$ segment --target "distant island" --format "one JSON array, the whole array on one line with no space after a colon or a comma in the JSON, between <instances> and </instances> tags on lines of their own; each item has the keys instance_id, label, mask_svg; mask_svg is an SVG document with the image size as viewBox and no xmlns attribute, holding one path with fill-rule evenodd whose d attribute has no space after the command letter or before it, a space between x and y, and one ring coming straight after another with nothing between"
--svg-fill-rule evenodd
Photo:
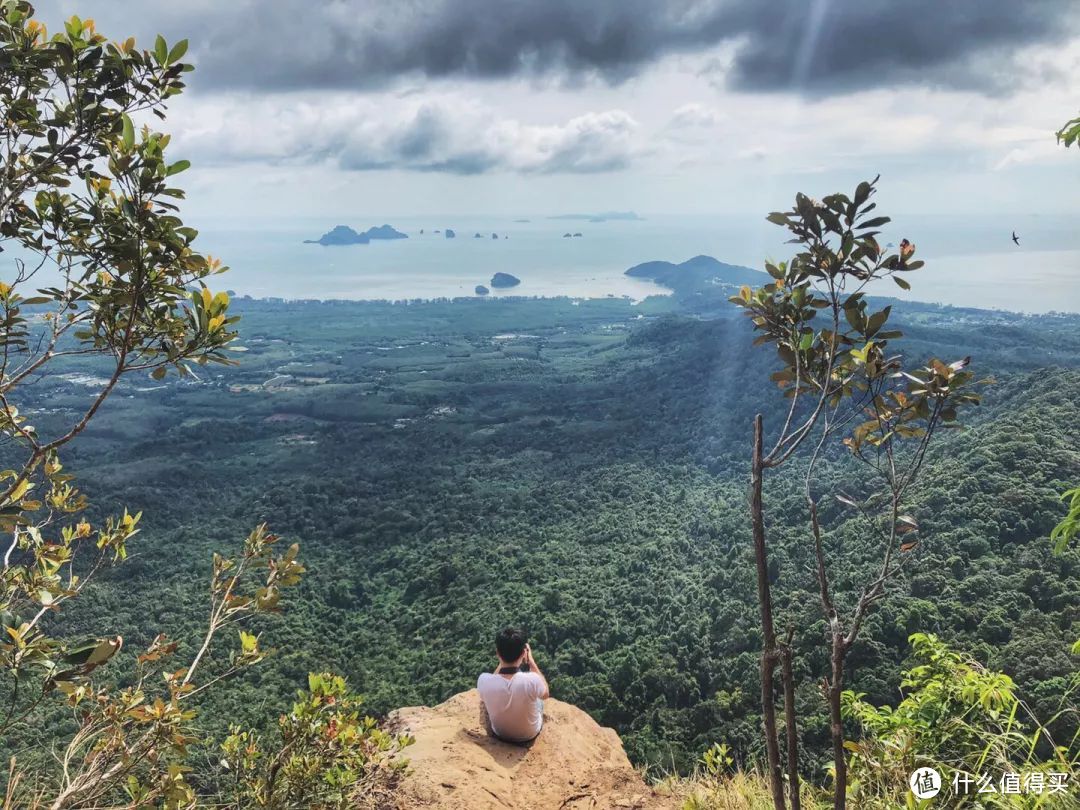
<instances>
[{"instance_id":1,"label":"distant island","mask_svg":"<svg viewBox=\"0 0 1080 810\"><path fill-rule=\"evenodd\" d=\"M404 239L408 238L407 234L399 231L387 224L370 228L366 232L367 237L373 240L380 239L389 240Z\"/></svg>"},{"instance_id":2,"label":"distant island","mask_svg":"<svg viewBox=\"0 0 1080 810\"><path fill-rule=\"evenodd\" d=\"M358 244L367 244L372 240L391 240L408 238L407 234L400 232L388 224L370 228L366 231L361 233L345 225L339 225L321 236L318 240L304 240L304 244L319 244L325 246L336 246Z\"/></svg>"},{"instance_id":3,"label":"distant island","mask_svg":"<svg viewBox=\"0 0 1080 810\"><path fill-rule=\"evenodd\" d=\"M635 212L629 211L625 212L606 212L590 214L583 213L558 215L548 217L548 219L555 220L581 220L598 223L614 220L621 221L643 221L642 217L638 216Z\"/></svg>"},{"instance_id":4,"label":"distant island","mask_svg":"<svg viewBox=\"0 0 1080 810\"><path fill-rule=\"evenodd\" d=\"M489 294L490 290L486 286L482 285L477 285L474 290L475 294L479 296L485 296Z\"/></svg>"},{"instance_id":5,"label":"distant island","mask_svg":"<svg viewBox=\"0 0 1080 810\"><path fill-rule=\"evenodd\" d=\"M518 278L510 274L501 272L496 272L493 276L490 282L491 286L495 288L510 288L518 285L522 282Z\"/></svg>"},{"instance_id":6,"label":"distant island","mask_svg":"<svg viewBox=\"0 0 1080 810\"><path fill-rule=\"evenodd\" d=\"M760 286L771 278L765 273L741 266L726 264L708 255L699 255L678 264L667 261L652 261L633 266L625 271L624 275L637 278L645 278L678 292L691 292L706 286L721 284Z\"/></svg>"},{"instance_id":7,"label":"distant island","mask_svg":"<svg viewBox=\"0 0 1080 810\"><path fill-rule=\"evenodd\" d=\"M453 229L447 228L444 234L445 238L452 239L456 237L456 233Z\"/></svg>"}]
</instances>

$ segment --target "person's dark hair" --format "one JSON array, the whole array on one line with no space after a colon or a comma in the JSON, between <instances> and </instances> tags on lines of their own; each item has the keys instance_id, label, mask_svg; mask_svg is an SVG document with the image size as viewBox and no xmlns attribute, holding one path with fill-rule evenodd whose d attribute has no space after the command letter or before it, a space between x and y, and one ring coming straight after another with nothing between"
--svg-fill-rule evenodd
<instances>
[{"instance_id":1,"label":"person's dark hair","mask_svg":"<svg viewBox=\"0 0 1080 810\"><path fill-rule=\"evenodd\" d=\"M523 654L527 639L524 632L511 628L505 628L496 635L496 647L499 655L503 661L511 662L516 660Z\"/></svg>"}]
</instances>

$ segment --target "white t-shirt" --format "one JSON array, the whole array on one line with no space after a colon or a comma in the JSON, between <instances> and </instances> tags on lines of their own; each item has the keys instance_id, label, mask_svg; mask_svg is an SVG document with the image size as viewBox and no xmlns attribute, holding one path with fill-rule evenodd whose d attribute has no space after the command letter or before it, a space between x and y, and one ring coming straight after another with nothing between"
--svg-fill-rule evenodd
<instances>
[{"instance_id":1,"label":"white t-shirt","mask_svg":"<svg viewBox=\"0 0 1080 810\"><path fill-rule=\"evenodd\" d=\"M534 672L518 672L508 679L497 674L483 673L478 677L477 688L488 713L492 728L499 737L514 741L528 741L537 736L542 729L543 721L541 696L544 692L544 680Z\"/></svg>"}]
</instances>

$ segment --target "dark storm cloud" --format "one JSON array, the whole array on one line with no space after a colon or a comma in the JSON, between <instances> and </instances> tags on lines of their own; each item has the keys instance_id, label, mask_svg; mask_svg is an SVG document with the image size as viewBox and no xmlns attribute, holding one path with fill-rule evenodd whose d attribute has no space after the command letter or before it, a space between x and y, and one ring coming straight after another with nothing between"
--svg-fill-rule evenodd
<instances>
[{"instance_id":1,"label":"dark storm cloud","mask_svg":"<svg viewBox=\"0 0 1080 810\"><path fill-rule=\"evenodd\" d=\"M666 55L697 53L728 42L735 54L718 79L733 88L748 91L792 90L818 95L906 82L998 92L1016 88L1024 70L1013 62L1018 48L1035 44L1052 46L1075 33L1078 4L1072 0L744 0L386 0L234 0L228 3L160 4L111 0L67 1L64 6L95 11L117 36L136 26L145 36L160 27L173 37L190 36L200 69L193 80L207 88L265 90L379 88L401 79L539 77L571 82L594 78L617 84Z\"/></svg>"},{"instance_id":2,"label":"dark storm cloud","mask_svg":"<svg viewBox=\"0 0 1080 810\"><path fill-rule=\"evenodd\" d=\"M791 87L813 93L827 93L885 85L913 83L994 93L1012 90L1026 77L1024 66L1015 63L1015 50L1032 44L1052 45L1076 33L1077 5L1073 0L1049 0L1017 3L1012 0L934 0L900 3L893 0L862 0L858 2L809 1L784 3L784 14L778 14L776 3L741 3L734 12L733 25L747 36L725 81L740 90L767 91Z\"/></svg>"}]
</instances>

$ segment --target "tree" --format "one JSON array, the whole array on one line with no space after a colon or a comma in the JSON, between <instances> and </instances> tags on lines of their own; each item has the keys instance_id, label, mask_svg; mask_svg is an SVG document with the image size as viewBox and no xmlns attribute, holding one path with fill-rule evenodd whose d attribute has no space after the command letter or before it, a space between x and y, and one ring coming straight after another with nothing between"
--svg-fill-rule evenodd
<instances>
[{"instance_id":1,"label":"tree","mask_svg":"<svg viewBox=\"0 0 1080 810\"><path fill-rule=\"evenodd\" d=\"M0 532L10 536L0 549L0 734L25 733L61 700L73 712L74 732L56 743L55 757L12 762L4 807L93 808L122 800L123 807L189 807L196 801L185 761L196 734L192 723L199 694L262 659L256 634L242 628L227 662L216 662L208 679L201 678L221 631L279 610L282 590L297 584L303 571L295 544L275 555L276 537L263 525L251 532L237 558L213 557L207 625L193 652L184 657L180 643L160 634L136 659L135 670L122 688L94 677L124 646L119 634L74 641L65 636L62 607L78 596L102 569L126 559L128 542L139 532L140 513L105 519L97 529L78 515L87 505L60 461L59 451L83 431L125 376L141 372L161 380L171 370L185 377L205 363L228 363L237 336L227 294L211 292L205 281L227 268L192 247L198 232L181 222L176 202L185 195L170 179L188 167L188 161L165 159L170 137L138 122L165 118L166 102L184 89L186 40L170 46L159 36L152 50L138 50L133 39L110 43L89 20L71 19L51 38L26 1L2 0L0 14L0 252L11 257L12 281L0 283L0 440L13 468L0 471ZM57 368L83 368L103 381L79 408L40 425L32 425L22 404L25 387ZM375 737L366 721L348 740L367 747ZM327 761L317 752L306 761L318 771ZM383 750L396 749L398 738L378 738Z\"/></svg>"},{"instance_id":2,"label":"tree","mask_svg":"<svg viewBox=\"0 0 1080 810\"><path fill-rule=\"evenodd\" d=\"M0 143L0 251L16 250L13 282L0 284L0 433L17 465L0 473L0 529L11 534L3 560L4 597L0 607L12 652L9 671L24 677L28 667L43 669L46 680L55 679L55 660L71 652L43 631L41 620L79 592L102 565L125 557L125 543L136 533L139 515L109 521L97 534L97 559L80 578L72 568L73 555L94 533L86 522L65 528L58 537L46 538L48 528L86 505L60 463L58 451L81 432L125 374L145 370L160 379L169 367L188 374L188 363L228 362L224 351L236 337L225 294L213 295L201 282L224 267L192 249L195 231L182 225L172 201L183 196L167 179L187 167L185 161L168 164L163 153L169 137L144 127L138 134L130 116L147 111L163 116L165 101L184 87L179 77L191 67L179 61L187 46L183 41L170 49L160 37L154 52L136 50L133 40L113 44L75 17L51 40L28 3L8 0L0 7L0 99L6 120ZM50 365L68 358L107 364L107 378L82 409L48 435L31 424L19 405L21 388L46 373ZM99 666L120 647L115 640L88 655L88 666ZM21 291L40 273L53 282L25 298Z\"/></svg>"},{"instance_id":3,"label":"tree","mask_svg":"<svg viewBox=\"0 0 1080 810\"><path fill-rule=\"evenodd\" d=\"M1065 518L1053 529L1050 538L1056 553L1061 553L1080 532L1080 486L1065 492L1062 496L1062 500L1069 500L1069 510ZM1067 122L1056 134L1057 140L1067 148L1080 141L1080 116Z\"/></svg>"},{"instance_id":4,"label":"tree","mask_svg":"<svg viewBox=\"0 0 1080 810\"><path fill-rule=\"evenodd\" d=\"M799 808L798 761L792 656L792 627L783 641L778 640L773 616L762 483L764 471L784 466L803 446L808 450L803 487L821 605L829 629L830 673L825 679L834 759L834 808L845 807L847 786L842 707L845 661L869 610L883 595L887 583L908 563L917 547L918 522L901 508L922 467L933 435L940 427L955 427L958 407L979 401L969 388L973 378L966 358L949 364L936 359L909 371L890 345L903 334L887 327L891 306L873 312L864 294L870 283L890 277L902 290L911 288L903 275L923 265L913 258L915 246L904 239L896 253L886 253L875 239L890 218L872 215L876 180L860 183L852 198L836 193L819 202L799 193L791 211L770 213L768 220L789 230L801 250L787 263L765 265L773 281L755 290L746 285L730 301L746 310L758 335L754 345L773 345L782 367L771 376L790 401L784 423L766 449L761 414L754 421L750 504L763 638L761 669L762 708L772 799L777 810L785 806L775 711L774 676L779 664L783 686L789 798L792 808ZM833 592L821 515L821 490L828 487L819 465L837 439L862 463L867 476L851 483L850 492L833 491L836 500L853 510L880 548L880 560L845 618Z\"/></svg>"}]
</instances>

